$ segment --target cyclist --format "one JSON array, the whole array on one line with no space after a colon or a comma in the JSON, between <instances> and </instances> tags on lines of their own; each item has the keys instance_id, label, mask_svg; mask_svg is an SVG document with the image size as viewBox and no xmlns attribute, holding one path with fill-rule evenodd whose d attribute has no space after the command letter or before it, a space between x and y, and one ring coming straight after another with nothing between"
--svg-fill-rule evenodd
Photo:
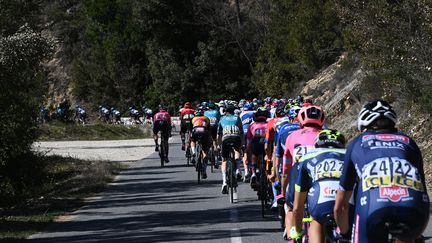
<instances>
[{"instance_id":1,"label":"cyclist","mask_svg":"<svg viewBox=\"0 0 432 243\"><path fill-rule=\"evenodd\" d=\"M248 152L252 154L251 167L251 174L252 172L250 183L252 189L256 190L257 186L256 165L260 166L261 161L259 160L259 156L262 155L264 159L265 153L264 147L265 139L265 135L267 131L267 119L269 116L269 112L263 107L258 108L253 117L254 122L249 127L247 133L247 148ZM264 171L260 171L260 175L264 175Z\"/></svg>"},{"instance_id":2,"label":"cyclist","mask_svg":"<svg viewBox=\"0 0 432 243\"><path fill-rule=\"evenodd\" d=\"M215 103L211 102L209 102L207 106L208 110L204 111L204 115L209 118L210 122L210 132L212 140L212 145L214 148L215 156L219 159L217 160L221 161L219 150L217 150L217 130L219 121L221 117L220 112L215 108L217 108ZM215 168L217 168L217 164L215 164Z\"/></svg>"},{"instance_id":3,"label":"cyclist","mask_svg":"<svg viewBox=\"0 0 432 243\"><path fill-rule=\"evenodd\" d=\"M315 140L323 125L325 116L321 107L315 106L308 106L300 109L298 116L301 129L292 132L288 137L285 144L285 149L283 159L282 191L285 195L285 199L288 210L286 214L286 233L288 233L291 228L293 200L294 200L294 186L297 176L299 167L297 161L299 156L308 152L306 151L315 145ZM287 191L288 179L290 184Z\"/></svg>"},{"instance_id":4,"label":"cyclist","mask_svg":"<svg viewBox=\"0 0 432 243\"><path fill-rule=\"evenodd\" d=\"M271 160L272 161L275 139L276 125L279 120L280 119L286 116L286 113L283 106L279 106L278 108L277 106L275 113L275 117L271 119L267 122L267 131L265 137L265 146L266 161L268 167Z\"/></svg>"},{"instance_id":5,"label":"cyclist","mask_svg":"<svg viewBox=\"0 0 432 243\"><path fill-rule=\"evenodd\" d=\"M153 130L155 145L155 151L159 151L158 134L159 131L161 131L161 136L164 136L166 141L168 141L168 137L170 136L171 130L171 117L167 110L163 105L159 105L159 112L156 113L153 118ZM168 145L166 149L165 162L169 164L168 153Z\"/></svg>"},{"instance_id":6,"label":"cyclist","mask_svg":"<svg viewBox=\"0 0 432 243\"><path fill-rule=\"evenodd\" d=\"M243 107L243 111L240 115L240 118L242 122L243 127L244 141L248 141L246 137L249 126L252 124L255 111L253 109L253 105L254 104L250 103L249 104L245 104ZM243 156L243 163L245 172L244 181L245 182L250 182L250 179L249 166L251 155L248 151L246 151Z\"/></svg>"},{"instance_id":7,"label":"cyclist","mask_svg":"<svg viewBox=\"0 0 432 243\"><path fill-rule=\"evenodd\" d=\"M204 116L204 110L200 107L195 110L194 117L192 120L192 135L191 140L192 156L193 156L192 160L196 162L196 142L199 142L201 144L203 156L202 165L203 163L202 179L206 179L207 177L206 169L208 160L208 150L211 144L210 129L210 121L208 117Z\"/></svg>"},{"instance_id":8,"label":"cyclist","mask_svg":"<svg viewBox=\"0 0 432 243\"><path fill-rule=\"evenodd\" d=\"M182 150L185 150L185 134L188 130L190 132L192 128L192 119L194 116L194 108L193 110L192 105L190 102L186 102L184 105L183 109L181 110L179 120L180 118L180 132L182 144ZM190 140L188 144L187 143L188 149L190 146Z\"/></svg>"},{"instance_id":9,"label":"cyclist","mask_svg":"<svg viewBox=\"0 0 432 243\"><path fill-rule=\"evenodd\" d=\"M242 124L240 118L234 115L234 110L237 108L232 104L228 103L225 109L225 115L221 119L218 126L218 143L221 148L222 156L223 158L221 167L222 175L223 182L221 192L223 194L228 194L228 189L226 181L227 176L226 171L227 163L227 159L229 156L230 148L225 144L231 143L235 144L234 148L235 152L236 167L239 168L241 163L240 156L241 148L243 144L244 137L243 136L243 129Z\"/></svg>"},{"instance_id":10,"label":"cyclist","mask_svg":"<svg viewBox=\"0 0 432 243\"><path fill-rule=\"evenodd\" d=\"M308 211L313 219L308 230L309 242L324 242L324 225L328 219L328 215L333 215L333 211L335 200L344 161L345 151L345 138L339 131L327 129L321 131L316 138L315 146L316 150L301 157L300 162L300 170L295 183L295 192L293 214L293 226L290 231L291 239L299 239L302 234L302 221L304 216L305 204L307 198ZM349 236L344 237L349 239Z\"/></svg>"},{"instance_id":11,"label":"cyclist","mask_svg":"<svg viewBox=\"0 0 432 243\"><path fill-rule=\"evenodd\" d=\"M427 225L429 216L429 199L426 188L422 155L416 143L408 136L398 131L395 125L397 120L395 112L387 102L382 100L375 100L365 104L358 116L358 128L361 133L352 140L347 150L334 211L336 221L342 233L349 233L348 214L348 203L357 180L355 207L355 216L353 228L353 242L388 242L389 225L396 225L399 232L393 236L401 242L412 242L419 237Z\"/></svg>"}]
</instances>

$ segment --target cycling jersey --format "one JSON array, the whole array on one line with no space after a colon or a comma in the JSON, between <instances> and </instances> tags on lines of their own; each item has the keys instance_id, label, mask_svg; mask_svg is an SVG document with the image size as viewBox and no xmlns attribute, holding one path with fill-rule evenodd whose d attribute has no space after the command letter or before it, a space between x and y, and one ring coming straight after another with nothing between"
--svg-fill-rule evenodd
<instances>
[{"instance_id":1,"label":"cycling jersey","mask_svg":"<svg viewBox=\"0 0 432 243\"><path fill-rule=\"evenodd\" d=\"M288 174L292 167L293 157L295 155L294 150L298 145L305 146L309 145L310 146L314 146L315 142L317 136L321 130L321 129L314 127L304 127L304 128L297 130L293 132L288 136L286 140L285 147L283 162L283 170L288 172Z\"/></svg>"},{"instance_id":2,"label":"cycling jersey","mask_svg":"<svg viewBox=\"0 0 432 243\"><path fill-rule=\"evenodd\" d=\"M226 144L233 144L235 149L239 150L241 145L241 136L243 136L243 127L240 118L231 114L229 114L222 117L219 122L218 129L218 134L222 136L222 145L221 147L222 157L226 159L229 157L229 146L226 146Z\"/></svg>"},{"instance_id":3,"label":"cycling jersey","mask_svg":"<svg viewBox=\"0 0 432 243\"><path fill-rule=\"evenodd\" d=\"M247 146L251 146L252 152L255 156L264 155L264 151L265 135L267 132L267 123L265 122L253 122L249 127L247 133Z\"/></svg>"},{"instance_id":4,"label":"cycling jersey","mask_svg":"<svg viewBox=\"0 0 432 243\"><path fill-rule=\"evenodd\" d=\"M243 135L243 128L242 123L239 117L229 114L222 117L219 122L218 129L218 134L224 136L222 137L235 135L236 136Z\"/></svg>"},{"instance_id":5,"label":"cycling jersey","mask_svg":"<svg viewBox=\"0 0 432 243\"><path fill-rule=\"evenodd\" d=\"M192 124L193 128L192 129L192 140L195 141L200 141L203 151L207 151L210 145L210 135L209 137L210 122L209 118L205 116L195 116L192 120Z\"/></svg>"},{"instance_id":6,"label":"cycling jersey","mask_svg":"<svg viewBox=\"0 0 432 243\"><path fill-rule=\"evenodd\" d=\"M417 145L412 139L400 132L389 132L385 133L372 131L368 131L361 134L352 141L347 150L344 166L340 182L341 190L352 191L357 183L355 205L354 242L387 242L384 226L386 222L406 224L411 228L402 234L409 239L413 239L421 234L428 221L429 213L429 198L427 194L421 153Z\"/></svg>"},{"instance_id":7,"label":"cycling jersey","mask_svg":"<svg viewBox=\"0 0 432 243\"><path fill-rule=\"evenodd\" d=\"M308 211L315 220L324 225L327 215L332 214L335 203L336 195L343 166L345 153L345 149L335 149L323 148L321 149L316 149L312 152L305 155L300 159L300 169L295 184L295 192L309 192L307 197Z\"/></svg>"},{"instance_id":8,"label":"cycling jersey","mask_svg":"<svg viewBox=\"0 0 432 243\"><path fill-rule=\"evenodd\" d=\"M270 144L274 143L274 137L276 125L276 122L280 119L276 117L271 119L267 122L267 131L265 137L265 144Z\"/></svg>"},{"instance_id":9,"label":"cycling jersey","mask_svg":"<svg viewBox=\"0 0 432 243\"><path fill-rule=\"evenodd\" d=\"M245 135L245 141L247 140L247 136L246 138L248 127L249 129L250 124L252 124L253 120L253 118L255 111L243 111L240 115L240 117L242 122L244 135Z\"/></svg>"},{"instance_id":10,"label":"cycling jersey","mask_svg":"<svg viewBox=\"0 0 432 243\"><path fill-rule=\"evenodd\" d=\"M181 111L179 119L181 120L186 119L192 119L194 116L194 109L188 108L185 108L182 110Z\"/></svg>"},{"instance_id":11,"label":"cycling jersey","mask_svg":"<svg viewBox=\"0 0 432 243\"><path fill-rule=\"evenodd\" d=\"M277 125L277 130L280 130L277 132L276 145L276 152L275 156L278 157L282 157L284 153L286 140L289 135L296 130L300 129L300 124L298 123L288 123L278 127Z\"/></svg>"},{"instance_id":12,"label":"cycling jersey","mask_svg":"<svg viewBox=\"0 0 432 243\"><path fill-rule=\"evenodd\" d=\"M156 113L153 118L154 123L153 124L153 130L154 134L156 134L160 131L162 131L166 136L171 128L171 117L169 113L165 111L161 111L157 113Z\"/></svg>"},{"instance_id":13,"label":"cycling jersey","mask_svg":"<svg viewBox=\"0 0 432 243\"><path fill-rule=\"evenodd\" d=\"M204 116L208 117L210 121L210 126L216 126L218 123L221 117L221 116L219 112L220 111L214 110L208 110L204 112Z\"/></svg>"}]
</instances>

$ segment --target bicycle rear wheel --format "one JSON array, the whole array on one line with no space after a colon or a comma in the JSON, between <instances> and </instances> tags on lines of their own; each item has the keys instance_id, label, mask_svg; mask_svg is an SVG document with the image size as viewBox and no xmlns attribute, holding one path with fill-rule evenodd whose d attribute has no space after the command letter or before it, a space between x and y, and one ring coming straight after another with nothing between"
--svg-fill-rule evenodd
<instances>
[{"instance_id":1,"label":"bicycle rear wheel","mask_svg":"<svg viewBox=\"0 0 432 243\"><path fill-rule=\"evenodd\" d=\"M161 167L164 167L165 157L165 148L164 139L162 135L161 137L161 141L159 153L161 165Z\"/></svg>"},{"instance_id":2,"label":"bicycle rear wheel","mask_svg":"<svg viewBox=\"0 0 432 243\"><path fill-rule=\"evenodd\" d=\"M196 152L198 155L198 159L196 167L197 173L197 179L199 185L200 183L203 164L202 166L202 160L201 147L199 143L198 144L196 148Z\"/></svg>"},{"instance_id":3,"label":"bicycle rear wheel","mask_svg":"<svg viewBox=\"0 0 432 243\"><path fill-rule=\"evenodd\" d=\"M234 162L232 158L230 158L229 163L229 186L230 202L233 203L234 203L234 182L235 178L234 173Z\"/></svg>"},{"instance_id":4,"label":"bicycle rear wheel","mask_svg":"<svg viewBox=\"0 0 432 243\"><path fill-rule=\"evenodd\" d=\"M268 186L266 173L265 166L265 162L262 155L260 155L259 159L260 163L260 167L259 190L259 198L261 202L261 212L263 219L265 215L265 209L267 206L267 194L268 190L267 186Z\"/></svg>"}]
</instances>

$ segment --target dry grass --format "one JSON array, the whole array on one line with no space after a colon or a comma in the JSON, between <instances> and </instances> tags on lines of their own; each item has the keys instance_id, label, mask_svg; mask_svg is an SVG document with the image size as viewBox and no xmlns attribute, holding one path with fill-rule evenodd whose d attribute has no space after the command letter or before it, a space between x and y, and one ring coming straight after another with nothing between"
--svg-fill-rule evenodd
<instances>
[{"instance_id":1,"label":"dry grass","mask_svg":"<svg viewBox=\"0 0 432 243\"><path fill-rule=\"evenodd\" d=\"M83 205L84 199L98 192L102 191L105 187L121 169L122 165L116 162L96 161L88 161L71 158L65 158L57 156L44 157L46 164L44 174L41 185L35 185L27 195L32 195L31 197L21 198L13 205L3 205L0 209L0 241L8 242L13 241L18 241L45 228L51 222L57 217L64 214L75 210Z\"/></svg>"}]
</instances>

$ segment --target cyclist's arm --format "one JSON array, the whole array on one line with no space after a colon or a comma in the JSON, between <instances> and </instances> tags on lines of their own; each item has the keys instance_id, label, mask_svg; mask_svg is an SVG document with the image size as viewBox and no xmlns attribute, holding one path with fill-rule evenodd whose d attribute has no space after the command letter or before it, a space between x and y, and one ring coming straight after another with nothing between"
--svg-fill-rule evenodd
<instances>
[{"instance_id":1,"label":"cyclist's arm","mask_svg":"<svg viewBox=\"0 0 432 243\"><path fill-rule=\"evenodd\" d=\"M351 143L346 152L342 174L340 180L340 187L336 195L336 199L334 209L334 217L337 224L342 234L346 234L349 229L349 200L353 192L354 186L356 180L356 176L357 176L354 163L352 160L351 154L355 143L355 141Z\"/></svg>"},{"instance_id":2,"label":"cyclist's arm","mask_svg":"<svg viewBox=\"0 0 432 243\"><path fill-rule=\"evenodd\" d=\"M283 156L282 165L283 169L282 178L282 192L284 196L286 191L286 190L289 180L289 174L292 167L292 157L291 152L289 149L289 143L291 135L287 138L285 145L285 151Z\"/></svg>"}]
</instances>

